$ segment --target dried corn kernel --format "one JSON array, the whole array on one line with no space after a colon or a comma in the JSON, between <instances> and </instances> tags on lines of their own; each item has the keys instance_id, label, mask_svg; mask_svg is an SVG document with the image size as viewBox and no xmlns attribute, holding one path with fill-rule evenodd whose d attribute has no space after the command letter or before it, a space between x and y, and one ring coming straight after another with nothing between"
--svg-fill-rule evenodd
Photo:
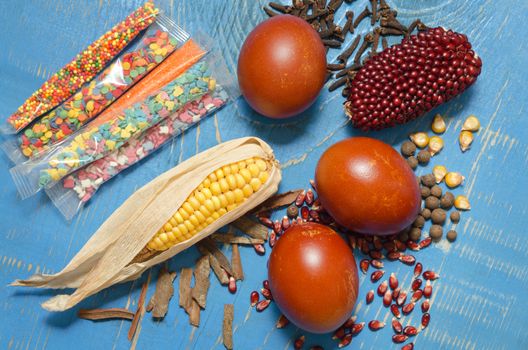
<instances>
[{"instance_id":1,"label":"dried corn kernel","mask_svg":"<svg viewBox=\"0 0 528 350\"><path fill-rule=\"evenodd\" d=\"M438 136L434 136L430 138L429 143L428 150L432 156L438 153L442 150L444 146L444 142L442 138Z\"/></svg>"},{"instance_id":2,"label":"dried corn kernel","mask_svg":"<svg viewBox=\"0 0 528 350\"><path fill-rule=\"evenodd\" d=\"M470 131L475 132L479 130L480 128L480 122L476 116L472 115L471 115L465 119L462 129L464 131Z\"/></svg>"},{"instance_id":3,"label":"dried corn kernel","mask_svg":"<svg viewBox=\"0 0 528 350\"><path fill-rule=\"evenodd\" d=\"M464 176L457 172L450 172L445 175L445 182L448 187L453 188L457 187L462 184L465 178Z\"/></svg>"},{"instance_id":4,"label":"dried corn kernel","mask_svg":"<svg viewBox=\"0 0 528 350\"><path fill-rule=\"evenodd\" d=\"M429 136L424 132L417 132L419 133L411 134L410 137L411 141L418 147L421 148L425 148L429 143Z\"/></svg>"},{"instance_id":5,"label":"dried corn kernel","mask_svg":"<svg viewBox=\"0 0 528 350\"><path fill-rule=\"evenodd\" d=\"M434 133L441 134L445 132L446 128L446 124L443 118L440 114L436 114L432 122L431 128Z\"/></svg>"},{"instance_id":6,"label":"dried corn kernel","mask_svg":"<svg viewBox=\"0 0 528 350\"><path fill-rule=\"evenodd\" d=\"M469 149L473 141L473 133L470 131L461 131L460 135L459 136L459 142L462 152L464 152Z\"/></svg>"},{"instance_id":7,"label":"dried corn kernel","mask_svg":"<svg viewBox=\"0 0 528 350\"><path fill-rule=\"evenodd\" d=\"M447 169L445 166L441 165L438 165L433 168L432 172L435 178L435 180L437 184L441 183L444 179L447 173Z\"/></svg>"},{"instance_id":8,"label":"dried corn kernel","mask_svg":"<svg viewBox=\"0 0 528 350\"><path fill-rule=\"evenodd\" d=\"M228 212L235 209L253 194L259 190L269 177L270 167L263 159L250 159L229 165L216 170L209 175L186 200L169 221L163 225L153 238L147 243L147 248L152 251L161 251L166 250L178 243L187 240Z\"/></svg>"},{"instance_id":9,"label":"dried corn kernel","mask_svg":"<svg viewBox=\"0 0 528 350\"><path fill-rule=\"evenodd\" d=\"M469 201L467 197L463 195L458 195L455 199L454 204L455 208L461 210L470 210L471 208Z\"/></svg>"}]
</instances>

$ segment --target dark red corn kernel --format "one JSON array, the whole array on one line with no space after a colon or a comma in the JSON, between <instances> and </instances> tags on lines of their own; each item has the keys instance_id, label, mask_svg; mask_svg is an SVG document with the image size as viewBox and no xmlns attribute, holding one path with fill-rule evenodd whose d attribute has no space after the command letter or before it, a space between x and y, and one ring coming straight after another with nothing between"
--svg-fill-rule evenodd
<instances>
[{"instance_id":1,"label":"dark red corn kernel","mask_svg":"<svg viewBox=\"0 0 528 350\"><path fill-rule=\"evenodd\" d=\"M340 326L336 331L335 330L332 336L332 339L341 339L346 335L345 331L345 327L344 326Z\"/></svg>"},{"instance_id":2,"label":"dark red corn kernel","mask_svg":"<svg viewBox=\"0 0 528 350\"><path fill-rule=\"evenodd\" d=\"M270 248L273 248L277 241L277 233L276 235L275 231L271 231L269 235L269 239L268 241Z\"/></svg>"},{"instance_id":3,"label":"dark red corn kernel","mask_svg":"<svg viewBox=\"0 0 528 350\"><path fill-rule=\"evenodd\" d=\"M402 333L403 330L402 327L401 323L396 319L393 319L392 322L392 327L395 333Z\"/></svg>"},{"instance_id":4,"label":"dark red corn kernel","mask_svg":"<svg viewBox=\"0 0 528 350\"><path fill-rule=\"evenodd\" d=\"M397 288L399 283L397 278L394 273L391 273L390 277L389 278L389 285L392 290L396 289Z\"/></svg>"},{"instance_id":5,"label":"dark red corn kernel","mask_svg":"<svg viewBox=\"0 0 528 350\"><path fill-rule=\"evenodd\" d=\"M380 269L384 267L384 265L382 261L377 259L372 259L370 262L371 266L375 268Z\"/></svg>"},{"instance_id":6,"label":"dark red corn kernel","mask_svg":"<svg viewBox=\"0 0 528 350\"><path fill-rule=\"evenodd\" d=\"M400 349L403 350L412 350L414 349L414 345L413 343L409 343L405 345Z\"/></svg>"},{"instance_id":7,"label":"dark red corn kernel","mask_svg":"<svg viewBox=\"0 0 528 350\"><path fill-rule=\"evenodd\" d=\"M263 286L263 288L268 289L270 289L269 282L269 280L263 280L262 284Z\"/></svg>"},{"instance_id":8,"label":"dark red corn kernel","mask_svg":"<svg viewBox=\"0 0 528 350\"><path fill-rule=\"evenodd\" d=\"M422 315L421 322L422 329L427 327L430 321L430 315L429 313L425 313Z\"/></svg>"},{"instance_id":9,"label":"dark red corn kernel","mask_svg":"<svg viewBox=\"0 0 528 350\"><path fill-rule=\"evenodd\" d=\"M403 263L412 266L416 261L415 257L411 255L404 255L399 258L399 260Z\"/></svg>"},{"instance_id":10,"label":"dark red corn kernel","mask_svg":"<svg viewBox=\"0 0 528 350\"><path fill-rule=\"evenodd\" d=\"M259 216L258 218L259 222L268 227L269 228L273 228L273 224L272 220L267 217L263 217Z\"/></svg>"},{"instance_id":11,"label":"dark red corn kernel","mask_svg":"<svg viewBox=\"0 0 528 350\"><path fill-rule=\"evenodd\" d=\"M360 333L363 329L365 325L365 322L355 323L351 328L351 333L352 335L356 335Z\"/></svg>"},{"instance_id":12,"label":"dark red corn kernel","mask_svg":"<svg viewBox=\"0 0 528 350\"><path fill-rule=\"evenodd\" d=\"M398 251L402 252L406 250L407 247L405 243L398 240L394 240L395 245Z\"/></svg>"},{"instance_id":13,"label":"dark red corn kernel","mask_svg":"<svg viewBox=\"0 0 528 350\"><path fill-rule=\"evenodd\" d=\"M417 279L413 280L413 281L411 285L412 290L414 291L418 290L421 286L422 284L422 280L420 279Z\"/></svg>"},{"instance_id":14,"label":"dark red corn kernel","mask_svg":"<svg viewBox=\"0 0 528 350\"><path fill-rule=\"evenodd\" d=\"M294 342L294 349L296 350L300 350L303 346L305 341L305 337L306 336L302 335L301 336L297 338Z\"/></svg>"},{"instance_id":15,"label":"dark red corn kernel","mask_svg":"<svg viewBox=\"0 0 528 350\"><path fill-rule=\"evenodd\" d=\"M382 251L376 250L370 250L369 252L369 256L373 259L383 259L384 257L381 252Z\"/></svg>"},{"instance_id":16,"label":"dark red corn kernel","mask_svg":"<svg viewBox=\"0 0 528 350\"><path fill-rule=\"evenodd\" d=\"M414 251L418 251L420 250L420 246L415 242L410 240L405 244L407 244L407 248Z\"/></svg>"},{"instance_id":17,"label":"dark red corn kernel","mask_svg":"<svg viewBox=\"0 0 528 350\"><path fill-rule=\"evenodd\" d=\"M316 211L319 212L323 210L324 210L320 202L319 198L316 198L314 202L311 207L311 209Z\"/></svg>"},{"instance_id":18,"label":"dark red corn kernel","mask_svg":"<svg viewBox=\"0 0 528 350\"><path fill-rule=\"evenodd\" d=\"M264 255L265 253L265 248L263 244L254 244L253 246L258 255Z\"/></svg>"},{"instance_id":19,"label":"dark red corn kernel","mask_svg":"<svg viewBox=\"0 0 528 350\"><path fill-rule=\"evenodd\" d=\"M261 288L261 293L265 299L273 300L272 293L271 295L271 290L266 288Z\"/></svg>"},{"instance_id":20,"label":"dark red corn kernel","mask_svg":"<svg viewBox=\"0 0 528 350\"><path fill-rule=\"evenodd\" d=\"M237 290L236 279L232 276L229 277L228 288L229 292L233 294L236 293Z\"/></svg>"},{"instance_id":21,"label":"dark red corn kernel","mask_svg":"<svg viewBox=\"0 0 528 350\"><path fill-rule=\"evenodd\" d=\"M392 299L392 294L388 289L383 296L383 304L385 307L389 307L391 305Z\"/></svg>"},{"instance_id":22,"label":"dark red corn kernel","mask_svg":"<svg viewBox=\"0 0 528 350\"><path fill-rule=\"evenodd\" d=\"M407 293L403 291L402 290L399 294L397 299L396 302L398 306L403 306L407 298Z\"/></svg>"},{"instance_id":23,"label":"dark red corn kernel","mask_svg":"<svg viewBox=\"0 0 528 350\"><path fill-rule=\"evenodd\" d=\"M384 274L384 271L382 270L376 270L378 271L374 271L371 275L371 282L375 283L376 282L380 280Z\"/></svg>"},{"instance_id":24,"label":"dark red corn kernel","mask_svg":"<svg viewBox=\"0 0 528 350\"><path fill-rule=\"evenodd\" d=\"M370 248L368 242L364 239L358 239L359 245L360 243L360 248L363 254L367 254L366 255L370 253Z\"/></svg>"},{"instance_id":25,"label":"dark red corn kernel","mask_svg":"<svg viewBox=\"0 0 528 350\"><path fill-rule=\"evenodd\" d=\"M387 281L382 281L384 282L380 283L377 289L377 293L379 296L383 296L386 292L388 288L388 284Z\"/></svg>"},{"instance_id":26,"label":"dark red corn kernel","mask_svg":"<svg viewBox=\"0 0 528 350\"><path fill-rule=\"evenodd\" d=\"M316 211L312 209L313 210L309 210L309 218L314 221L317 222L321 221L320 220L319 213Z\"/></svg>"},{"instance_id":27,"label":"dark red corn kernel","mask_svg":"<svg viewBox=\"0 0 528 350\"><path fill-rule=\"evenodd\" d=\"M355 323L357 319L357 316L355 315L353 316L351 316L348 320L344 322L343 327L347 328L351 328Z\"/></svg>"},{"instance_id":28,"label":"dark red corn kernel","mask_svg":"<svg viewBox=\"0 0 528 350\"><path fill-rule=\"evenodd\" d=\"M360 268L362 272L366 274L368 270L370 263L368 259L364 259L360 261Z\"/></svg>"},{"instance_id":29,"label":"dark red corn kernel","mask_svg":"<svg viewBox=\"0 0 528 350\"><path fill-rule=\"evenodd\" d=\"M285 327L289 324L289 320L282 314L281 315L276 323L276 328L277 328L281 329Z\"/></svg>"},{"instance_id":30,"label":"dark red corn kernel","mask_svg":"<svg viewBox=\"0 0 528 350\"><path fill-rule=\"evenodd\" d=\"M414 278L416 278L420 276L422 272L423 268L423 266L422 264L418 262L415 266L414 269Z\"/></svg>"},{"instance_id":31,"label":"dark red corn kernel","mask_svg":"<svg viewBox=\"0 0 528 350\"><path fill-rule=\"evenodd\" d=\"M399 318L401 317L401 313L397 305L396 304L392 304L390 307L390 309L392 313L395 317Z\"/></svg>"},{"instance_id":32,"label":"dark red corn kernel","mask_svg":"<svg viewBox=\"0 0 528 350\"><path fill-rule=\"evenodd\" d=\"M374 236L373 239L373 245L376 250L381 250L383 248L383 244L380 239L376 236Z\"/></svg>"},{"instance_id":33,"label":"dark red corn kernel","mask_svg":"<svg viewBox=\"0 0 528 350\"><path fill-rule=\"evenodd\" d=\"M392 251L387 254L387 258L392 261L397 260L402 256L402 253L398 251Z\"/></svg>"},{"instance_id":34,"label":"dark red corn kernel","mask_svg":"<svg viewBox=\"0 0 528 350\"><path fill-rule=\"evenodd\" d=\"M295 201L295 204L299 207L303 205L305 200L306 192L305 190L302 190L302 192L298 194L298 195Z\"/></svg>"},{"instance_id":35,"label":"dark red corn kernel","mask_svg":"<svg viewBox=\"0 0 528 350\"><path fill-rule=\"evenodd\" d=\"M411 326L408 326L403 329L403 333L408 336L415 336L418 332L418 331L415 327Z\"/></svg>"},{"instance_id":36,"label":"dark red corn kernel","mask_svg":"<svg viewBox=\"0 0 528 350\"><path fill-rule=\"evenodd\" d=\"M385 327L385 323L381 321L377 320L373 320L368 323L369 328L373 331L376 331Z\"/></svg>"},{"instance_id":37,"label":"dark red corn kernel","mask_svg":"<svg viewBox=\"0 0 528 350\"><path fill-rule=\"evenodd\" d=\"M415 304L414 302L410 302L410 303L403 306L402 309L403 314L407 315L408 314L412 312L414 308Z\"/></svg>"},{"instance_id":38,"label":"dark red corn kernel","mask_svg":"<svg viewBox=\"0 0 528 350\"><path fill-rule=\"evenodd\" d=\"M363 66L356 74L348 86L349 95L345 107L346 113L355 127L365 130L373 129L377 130L407 122L418 117L462 92L475 81L480 73L482 64L481 60L471 49L471 45L463 34L437 27L428 29L416 35L411 35L403 39L401 43L388 48L367 60ZM383 84L383 89L377 89L375 84ZM465 69L460 67L461 61L466 65ZM394 93L389 95L385 91Z\"/></svg>"},{"instance_id":39,"label":"dark red corn kernel","mask_svg":"<svg viewBox=\"0 0 528 350\"><path fill-rule=\"evenodd\" d=\"M347 235L348 241L351 248L354 249L358 246L356 237L351 235Z\"/></svg>"},{"instance_id":40,"label":"dark red corn kernel","mask_svg":"<svg viewBox=\"0 0 528 350\"><path fill-rule=\"evenodd\" d=\"M426 238L419 243L420 249L422 249L428 247L432 242L432 238L430 237L428 237Z\"/></svg>"},{"instance_id":41,"label":"dark red corn kernel","mask_svg":"<svg viewBox=\"0 0 528 350\"><path fill-rule=\"evenodd\" d=\"M273 224L273 231L278 235L280 235L282 232L282 227L281 222L280 222L277 220L275 220Z\"/></svg>"},{"instance_id":42,"label":"dark red corn kernel","mask_svg":"<svg viewBox=\"0 0 528 350\"><path fill-rule=\"evenodd\" d=\"M374 292L375 291L371 290L366 294L366 303L368 304L372 303L372 302L374 299Z\"/></svg>"},{"instance_id":43,"label":"dark red corn kernel","mask_svg":"<svg viewBox=\"0 0 528 350\"><path fill-rule=\"evenodd\" d=\"M256 311L258 312L262 312L263 311L268 307L271 302L271 300L265 299L257 303L256 307Z\"/></svg>"},{"instance_id":44,"label":"dark red corn kernel","mask_svg":"<svg viewBox=\"0 0 528 350\"><path fill-rule=\"evenodd\" d=\"M396 247L393 241L385 241L383 244L383 248L389 252L394 252L396 251Z\"/></svg>"},{"instance_id":45,"label":"dark red corn kernel","mask_svg":"<svg viewBox=\"0 0 528 350\"><path fill-rule=\"evenodd\" d=\"M301 209L301 218L304 220L308 220L309 218L309 208L305 206L304 205Z\"/></svg>"},{"instance_id":46,"label":"dark red corn kernel","mask_svg":"<svg viewBox=\"0 0 528 350\"><path fill-rule=\"evenodd\" d=\"M436 273L433 271L428 270L428 271L423 272L423 274L422 275L425 280L435 280L439 278L440 276Z\"/></svg>"},{"instance_id":47,"label":"dark red corn kernel","mask_svg":"<svg viewBox=\"0 0 528 350\"><path fill-rule=\"evenodd\" d=\"M252 291L250 295L250 303L251 307L252 307L256 306L259 301L259 299L260 297L258 292L256 291Z\"/></svg>"},{"instance_id":48,"label":"dark red corn kernel","mask_svg":"<svg viewBox=\"0 0 528 350\"><path fill-rule=\"evenodd\" d=\"M290 221L287 216L284 216L281 223L281 227L283 231L287 230L290 226Z\"/></svg>"},{"instance_id":49,"label":"dark red corn kernel","mask_svg":"<svg viewBox=\"0 0 528 350\"><path fill-rule=\"evenodd\" d=\"M423 301L421 305L421 309L423 313L425 313L429 311L430 307L430 303L429 299L427 299Z\"/></svg>"},{"instance_id":50,"label":"dark red corn kernel","mask_svg":"<svg viewBox=\"0 0 528 350\"><path fill-rule=\"evenodd\" d=\"M338 344L338 348L342 348L349 345L351 343L352 339L352 334L347 334L342 338Z\"/></svg>"},{"instance_id":51,"label":"dark red corn kernel","mask_svg":"<svg viewBox=\"0 0 528 350\"><path fill-rule=\"evenodd\" d=\"M399 296L400 292L401 292L401 288L399 287L395 289L394 289L392 293L392 298L395 302Z\"/></svg>"},{"instance_id":52,"label":"dark red corn kernel","mask_svg":"<svg viewBox=\"0 0 528 350\"><path fill-rule=\"evenodd\" d=\"M417 289L413 294L410 301L415 302L422 298L423 292L421 289Z\"/></svg>"},{"instance_id":53,"label":"dark red corn kernel","mask_svg":"<svg viewBox=\"0 0 528 350\"><path fill-rule=\"evenodd\" d=\"M305 203L309 206L311 206L314 202L315 198L314 196L314 192L310 189L307 191L306 192Z\"/></svg>"},{"instance_id":54,"label":"dark red corn kernel","mask_svg":"<svg viewBox=\"0 0 528 350\"><path fill-rule=\"evenodd\" d=\"M395 343L402 343L408 340L408 336L407 336L403 334L396 334L392 336L392 341Z\"/></svg>"},{"instance_id":55,"label":"dark red corn kernel","mask_svg":"<svg viewBox=\"0 0 528 350\"><path fill-rule=\"evenodd\" d=\"M423 289L423 294L426 298L430 298L432 294L432 286L429 280L427 280L424 288Z\"/></svg>"}]
</instances>

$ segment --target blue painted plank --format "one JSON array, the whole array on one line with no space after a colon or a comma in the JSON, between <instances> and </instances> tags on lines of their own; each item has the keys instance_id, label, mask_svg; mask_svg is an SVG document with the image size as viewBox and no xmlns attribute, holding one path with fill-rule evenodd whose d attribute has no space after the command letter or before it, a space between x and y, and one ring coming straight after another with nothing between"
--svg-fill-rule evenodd
<instances>
[{"instance_id":1,"label":"blue painted plank","mask_svg":"<svg viewBox=\"0 0 528 350\"><path fill-rule=\"evenodd\" d=\"M442 277L435 285L431 326L415 338L416 348L507 349L528 349L528 334L525 330L528 280L528 241L524 232L527 223L528 120L525 116L528 97L524 79L528 74L527 25L528 2L520 0L494 1L389 0L405 24L417 16L430 25L442 25L467 34L485 64L482 75L469 91L435 111L449 116L445 150L434 158L434 164L443 164L466 175L466 184L454 193L468 193L473 209L463 214L457 243L436 245L416 255L424 264L438 271ZM43 193L24 201L19 200L9 174L9 160L2 154L0 164L0 284L5 286L14 279L38 272L55 273L76 253L105 219L136 189L179 162L222 141L248 135L259 136L271 144L285 168L281 190L307 186L319 157L330 144L347 137L365 134L350 127L343 114L341 94L323 91L314 106L300 116L283 122L271 122L255 114L241 99L187 132L162 150L103 186L94 198L71 223L66 223ZM103 32L139 5L140 1L109 0L105 1L28 1L0 2L0 117L5 118L52 73ZM261 314L249 308L248 296L266 277L266 257L259 257L249 248L241 251L247 276L234 296L213 281L207 309L202 314L202 324L197 330L188 325L187 317L173 299L166 319L155 323L147 313L136 346L141 349L160 348L221 349L221 321L224 303L235 303L234 341L237 348L279 349L292 347L292 340L303 332L290 325L285 329L276 331L274 324L280 313L274 305ZM126 337L128 322L113 321L94 323L76 319L76 309L62 313L47 313L38 305L56 292L2 287L0 293L0 348L68 349L74 344L78 349L131 347ZM193 33L202 30L218 42L230 68L234 71L239 47L253 26L265 18L261 10L264 1L164 0L159 4L182 26ZM135 307L144 275L140 281L112 287L83 302L80 307ZM411 132L428 129L433 113L404 126L366 135L381 139L397 147ZM483 125L470 152L461 155L456 140L461 123L468 114L478 115ZM391 329L387 328L376 333L365 331L354 339L352 346L358 349L396 348L390 341ZM377 303L366 306L362 300L372 285L362 277L357 311L358 320L368 321L376 317L390 321L386 310ZM192 248L170 260L172 270L193 265L198 253ZM397 272L403 283L410 284L412 271L398 263L387 263L386 273ZM321 344L328 348L337 346L327 336L307 335L307 345ZM358 0L351 7L357 14L368 2ZM148 295L152 294L157 273L154 269ZM418 323L419 312L414 311L411 322ZM364 22L358 30L363 34L369 29ZM335 17L344 22L343 7ZM432 170L430 165L417 171L422 174Z\"/></svg>"}]
</instances>

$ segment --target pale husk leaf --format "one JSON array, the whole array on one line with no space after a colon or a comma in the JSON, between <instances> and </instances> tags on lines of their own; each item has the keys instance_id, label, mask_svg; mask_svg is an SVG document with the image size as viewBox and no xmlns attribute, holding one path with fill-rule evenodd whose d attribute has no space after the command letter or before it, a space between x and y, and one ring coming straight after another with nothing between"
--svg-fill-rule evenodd
<instances>
[{"instance_id":1,"label":"pale husk leaf","mask_svg":"<svg viewBox=\"0 0 528 350\"><path fill-rule=\"evenodd\" d=\"M11 285L53 288L77 288L72 295L59 295L43 303L44 308L51 311L62 311L72 307L87 297L114 284L138 278L146 269L166 260L213 233L222 227L243 215L263 202L277 191L281 176L280 169L274 157L272 149L263 141L255 137L246 137L222 143L191 158L154 179L131 196L110 216L94 235L62 271L53 275L35 275L26 280L17 280ZM180 243L143 262L130 263L133 259L146 245L162 225L170 219L176 209L180 207L190 193L216 168L251 157L260 157L270 161L273 165L268 181L255 193L237 208L221 217L189 240Z\"/></svg>"}]
</instances>

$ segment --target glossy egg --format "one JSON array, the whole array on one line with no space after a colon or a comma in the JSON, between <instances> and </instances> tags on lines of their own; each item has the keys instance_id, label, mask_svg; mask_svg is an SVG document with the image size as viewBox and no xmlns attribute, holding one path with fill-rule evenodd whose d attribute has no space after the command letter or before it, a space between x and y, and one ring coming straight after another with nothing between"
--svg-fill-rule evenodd
<instances>
[{"instance_id":1,"label":"glossy egg","mask_svg":"<svg viewBox=\"0 0 528 350\"><path fill-rule=\"evenodd\" d=\"M358 294L358 273L356 263L352 251L345 241L337 233L327 226L315 223L304 223L290 227L282 236L275 245L270 256L268 267L268 279L274 300L281 311L292 323L305 330L315 333L325 333L333 331L339 327L351 316Z\"/></svg>"},{"instance_id":2,"label":"glossy egg","mask_svg":"<svg viewBox=\"0 0 528 350\"><path fill-rule=\"evenodd\" d=\"M271 118L284 118L296 115L307 109L315 100L324 84L326 73L326 54L324 46L317 32L305 21L297 17L289 15L279 15L270 18L256 26L246 39L241 49L238 62L238 79L241 92L250 106L259 113Z\"/></svg>"},{"instance_id":3,"label":"glossy egg","mask_svg":"<svg viewBox=\"0 0 528 350\"><path fill-rule=\"evenodd\" d=\"M366 234L386 235L396 233L408 227L416 218L421 206L420 191L415 174L402 156L389 145L376 139L364 137L352 137L339 142L328 148L321 157L316 167L315 180L318 195L321 202L326 211L341 225L355 232Z\"/></svg>"}]
</instances>

